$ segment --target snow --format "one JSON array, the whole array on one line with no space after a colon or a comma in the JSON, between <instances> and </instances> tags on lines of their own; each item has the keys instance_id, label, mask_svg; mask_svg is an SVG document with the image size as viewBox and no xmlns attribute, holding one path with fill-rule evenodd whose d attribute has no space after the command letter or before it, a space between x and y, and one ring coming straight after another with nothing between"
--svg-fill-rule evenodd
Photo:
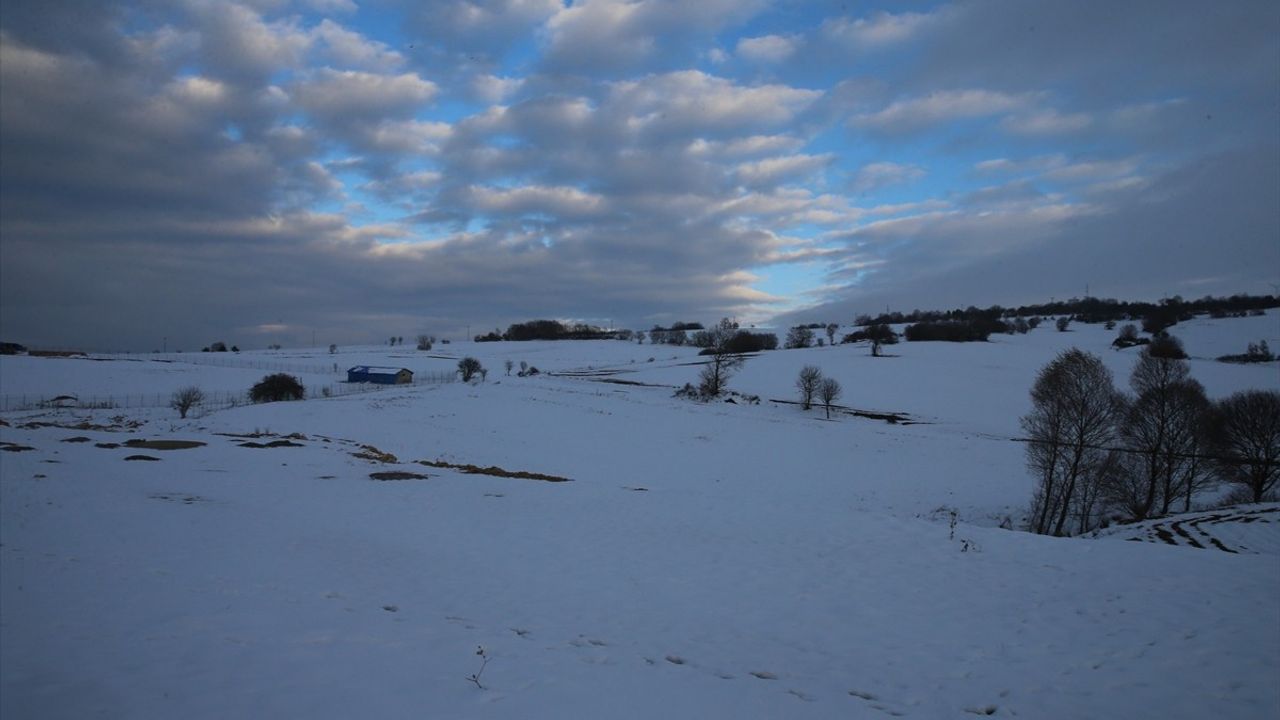
<instances>
[{"instance_id":1,"label":"snow","mask_svg":"<svg viewBox=\"0 0 1280 720\"><path fill-rule=\"evenodd\" d=\"M1006 517L1016 524L1033 488L1015 434L1035 372L1061 349L1076 344L1102 356L1123 386L1137 353L1108 349L1115 332L1078 324L1063 334L1046 325L1025 336L1001 336L986 344L901 343L872 359L864 345L773 351L751 358L729 386L762 401L702 404L673 399L671 388L696 379L696 350L611 341L453 344L428 353L382 348L239 354L239 362L399 366L440 373L472 354L490 369L487 383L384 387L365 394L230 408L180 420L167 408L9 412L0 439L33 449L0 453L0 717L445 717L456 718L841 717L1075 717L1248 718L1280 716L1279 523L1213 524L1215 534L1252 552L1231 553L1106 537L1056 540L997 528ZM186 385L243 393L265 371L191 363L0 358L0 393L162 393ZM1210 358L1277 335L1274 316L1184 323L1174 328L1193 356ZM807 363L842 381L847 408L906 413L915 424L809 412L769 400L794 400L794 375ZM1195 359L1191 370L1214 397L1250 387L1280 388L1277 365L1240 366ZM572 482L550 483L422 465L420 459L563 476ZM205 446L182 450L98 446L134 439L197 440ZM426 474L426 480L376 481L369 474L392 470ZM507 377L505 359L536 365L540 376ZM242 447L294 435L295 447ZM481 668L480 645L490 659L477 686L466 679ZM308 386L335 380L314 372Z\"/></svg>"}]
</instances>

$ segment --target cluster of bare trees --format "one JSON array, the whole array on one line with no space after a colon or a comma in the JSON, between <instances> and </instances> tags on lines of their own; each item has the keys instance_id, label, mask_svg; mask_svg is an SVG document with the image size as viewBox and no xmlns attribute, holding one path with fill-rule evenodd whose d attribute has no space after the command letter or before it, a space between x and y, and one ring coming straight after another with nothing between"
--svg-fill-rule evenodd
<instances>
[{"instance_id":1,"label":"cluster of bare trees","mask_svg":"<svg viewBox=\"0 0 1280 720\"><path fill-rule=\"evenodd\" d=\"M842 389L838 381L833 378L824 377L821 370L814 366L803 366L796 380L796 387L800 394L802 409L807 411L812 408L815 398L821 402L826 411L826 418L830 420L830 413L835 401L839 399L842 394Z\"/></svg>"},{"instance_id":2,"label":"cluster of bare trees","mask_svg":"<svg viewBox=\"0 0 1280 720\"><path fill-rule=\"evenodd\" d=\"M1190 509L1194 494L1221 480L1242 487L1244 500L1261 501L1280 481L1280 391L1243 391L1213 404L1184 361L1144 351L1130 378L1133 397L1116 390L1110 372L1096 356L1074 348L1064 352L1041 370L1031 391L1033 410L1020 420L1028 439L1027 462L1038 480L1028 520L1029 529L1040 534L1067 535L1089 532L1110 516L1138 520Z\"/></svg>"}]
</instances>

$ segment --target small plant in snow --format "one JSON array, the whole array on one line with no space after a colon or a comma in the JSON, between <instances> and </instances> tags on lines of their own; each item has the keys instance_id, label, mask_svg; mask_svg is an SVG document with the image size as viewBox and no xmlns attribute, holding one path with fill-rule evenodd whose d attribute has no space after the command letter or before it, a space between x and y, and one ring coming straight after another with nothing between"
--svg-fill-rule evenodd
<instances>
[{"instance_id":1,"label":"small plant in snow","mask_svg":"<svg viewBox=\"0 0 1280 720\"><path fill-rule=\"evenodd\" d=\"M482 645L478 646L475 655L482 657L482 663L478 671L467 677L467 680L474 683L481 690L485 689L479 680L490 659Z\"/></svg>"},{"instance_id":2,"label":"small plant in snow","mask_svg":"<svg viewBox=\"0 0 1280 720\"><path fill-rule=\"evenodd\" d=\"M512 370L515 363L510 359L506 359L504 363L505 368L507 376L510 376Z\"/></svg>"}]
</instances>

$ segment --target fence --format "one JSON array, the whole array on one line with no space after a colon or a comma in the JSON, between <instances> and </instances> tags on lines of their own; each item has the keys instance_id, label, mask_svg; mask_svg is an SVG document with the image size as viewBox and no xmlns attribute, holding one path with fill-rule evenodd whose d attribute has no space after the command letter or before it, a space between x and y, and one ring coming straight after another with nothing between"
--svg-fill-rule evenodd
<instances>
[{"instance_id":1,"label":"fence","mask_svg":"<svg viewBox=\"0 0 1280 720\"><path fill-rule=\"evenodd\" d=\"M118 395L50 395L20 394L0 395L0 412L58 408L81 409L105 409L160 408L169 407L173 398L171 393L133 393ZM440 372L436 373L416 373L411 384L388 385L369 383L355 383L337 382L324 385L306 386L306 399L319 399L418 386L446 384L458 381L456 373ZM213 391L204 393L204 397L197 407L207 410L223 409L250 403L248 392Z\"/></svg>"},{"instance_id":2,"label":"fence","mask_svg":"<svg viewBox=\"0 0 1280 720\"><path fill-rule=\"evenodd\" d=\"M220 353L185 353L165 356L158 361L237 369L252 369L273 372L313 374L339 374L343 372L336 363L328 365L297 363L246 359L234 356L226 356Z\"/></svg>"}]
</instances>

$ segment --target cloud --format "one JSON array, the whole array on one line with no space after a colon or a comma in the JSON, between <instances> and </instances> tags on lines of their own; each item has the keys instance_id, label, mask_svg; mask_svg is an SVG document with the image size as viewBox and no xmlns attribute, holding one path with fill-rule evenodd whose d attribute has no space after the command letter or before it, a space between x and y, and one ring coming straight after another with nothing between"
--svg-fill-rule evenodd
<instances>
[{"instance_id":1,"label":"cloud","mask_svg":"<svg viewBox=\"0 0 1280 720\"><path fill-rule=\"evenodd\" d=\"M1053 135L1074 132L1089 127L1093 122L1092 117L1085 113L1072 113L1066 114L1051 109L1027 112L1007 117L1002 121L1001 126L1010 132L1026 135Z\"/></svg>"},{"instance_id":2,"label":"cloud","mask_svg":"<svg viewBox=\"0 0 1280 720\"><path fill-rule=\"evenodd\" d=\"M738 166L736 173L739 182L748 186L771 186L783 181L802 178L811 175L828 166L835 160L834 155L828 154L818 155L799 154L795 155L774 157L742 164Z\"/></svg>"},{"instance_id":3,"label":"cloud","mask_svg":"<svg viewBox=\"0 0 1280 720\"><path fill-rule=\"evenodd\" d=\"M852 18L842 17L829 19L823 22L821 31L828 39L847 46L855 50L876 50L903 43L916 37L932 23L937 22L937 15L911 12L896 14L880 11L867 18Z\"/></svg>"},{"instance_id":4,"label":"cloud","mask_svg":"<svg viewBox=\"0 0 1280 720\"><path fill-rule=\"evenodd\" d=\"M922 168L914 165L902 164L890 162L879 162L866 165L859 169L852 180L851 187L855 192L864 193L887 186L909 182L923 177L928 173Z\"/></svg>"},{"instance_id":5,"label":"cloud","mask_svg":"<svg viewBox=\"0 0 1280 720\"><path fill-rule=\"evenodd\" d=\"M700 49L698 43L722 29L744 21L759 12L766 4L760 0L705 0L693 3L676 0L582 0L565 6L547 21L545 28L546 47L544 63L549 71L591 74L608 74L632 69L651 60L664 67L696 56Z\"/></svg>"},{"instance_id":6,"label":"cloud","mask_svg":"<svg viewBox=\"0 0 1280 720\"><path fill-rule=\"evenodd\" d=\"M397 70L405 64L404 56L381 42L371 40L359 33L347 29L325 18L312 32L313 36L318 39L325 49L324 56L328 62L341 68L386 72Z\"/></svg>"},{"instance_id":7,"label":"cloud","mask_svg":"<svg viewBox=\"0 0 1280 720\"><path fill-rule=\"evenodd\" d=\"M1029 107L1037 100L1034 94L1012 94L980 89L939 91L925 96L897 100L878 111L855 116L851 122L856 126L891 131L915 130L955 120L1000 115Z\"/></svg>"},{"instance_id":8,"label":"cloud","mask_svg":"<svg viewBox=\"0 0 1280 720\"><path fill-rule=\"evenodd\" d=\"M321 121L341 124L354 119L378 119L386 117L407 117L436 96L439 87L411 72L395 75L346 70L342 71L324 68L307 74L303 79L291 87L291 94L299 106Z\"/></svg>"},{"instance_id":9,"label":"cloud","mask_svg":"<svg viewBox=\"0 0 1280 720\"><path fill-rule=\"evenodd\" d=\"M1272 240L1280 234L1280 220L1269 201L1280 193L1280 153L1274 145L1261 153L1232 151L1209 156L1146 182L1126 183L1087 207L1034 201L1035 190L1023 182L1005 190L1024 192L1030 202L1018 203L1003 212L929 214L919 218L873 225L839 237L848 247L847 257L856 263L876 262L873 271L837 273L835 281L842 289L804 311L782 317L780 323L811 318L846 317L888 304L898 308L1006 305L1079 295L1087 282L1101 296L1131 299L1154 299L1165 293L1228 294L1241 291L1264 292L1275 267L1280 266L1280 248ZM968 198L972 203L990 203L996 196Z\"/></svg>"},{"instance_id":10,"label":"cloud","mask_svg":"<svg viewBox=\"0 0 1280 720\"><path fill-rule=\"evenodd\" d=\"M737 44L736 52L738 56L750 61L760 63L775 63L786 59L794 53L800 41L798 36L767 35L758 37L740 39Z\"/></svg>"}]
</instances>

